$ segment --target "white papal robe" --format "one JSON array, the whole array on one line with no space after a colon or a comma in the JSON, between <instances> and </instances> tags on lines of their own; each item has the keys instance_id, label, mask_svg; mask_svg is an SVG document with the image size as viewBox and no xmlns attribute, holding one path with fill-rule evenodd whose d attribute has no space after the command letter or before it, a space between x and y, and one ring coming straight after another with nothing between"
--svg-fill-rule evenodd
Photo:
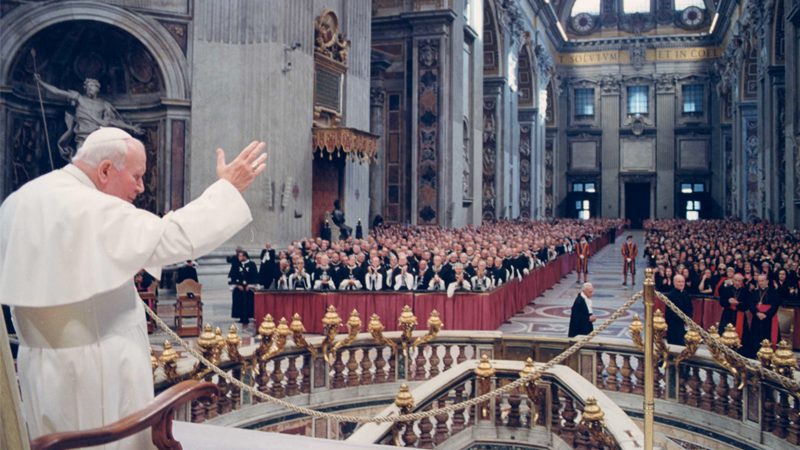
<instances>
[{"instance_id":1,"label":"white papal robe","mask_svg":"<svg viewBox=\"0 0 800 450\"><path fill-rule=\"evenodd\" d=\"M159 279L161 266L199 257L223 243L252 220L248 206L236 188L226 180L217 181L192 203L161 218L115 197L100 193L86 175L72 164L26 183L0 206L0 303L12 305L15 323L20 340L18 367L24 412L32 439L52 432L81 430L106 425L142 408L154 397L144 309L132 282L133 275L144 266ZM148 430L105 449L140 449L153 448Z\"/></svg>"}]
</instances>

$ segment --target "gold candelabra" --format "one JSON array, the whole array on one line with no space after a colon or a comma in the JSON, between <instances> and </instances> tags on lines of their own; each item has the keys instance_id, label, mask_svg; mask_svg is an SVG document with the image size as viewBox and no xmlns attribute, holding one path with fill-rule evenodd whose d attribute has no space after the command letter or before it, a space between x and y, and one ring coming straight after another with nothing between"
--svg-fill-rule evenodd
<instances>
[{"instance_id":1,"label":"gold candelabra","mask_svg":"<svg viewBox=\"0 0 800 450\"><path fill-rule=\"evenodd\" d=\"M333 363L339 350L343 347L351 344L356 338L361 328L362 324L358 312L353 310L347 323L348 331L348 337L337 341L337 336L342 322L341 318L333 305L330 304L322 320L324 340L321 345L320 350L325 360L329 365Z\"/></svg>"}]
</instances>

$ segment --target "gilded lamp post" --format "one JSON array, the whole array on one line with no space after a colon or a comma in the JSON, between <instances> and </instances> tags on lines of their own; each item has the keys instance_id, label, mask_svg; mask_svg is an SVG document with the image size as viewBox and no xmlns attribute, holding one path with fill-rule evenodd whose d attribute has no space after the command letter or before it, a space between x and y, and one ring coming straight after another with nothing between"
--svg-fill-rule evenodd
<instances>
[{"instance_id":1,"label":"gilded lamp post","mask_svg":"<svg viewBox=\"0 0 800 450\"><path fill-rule=\"evenodd\" d=\"M654 318L655 287L654 276L652 268L646 268L645 273L644 289L645 323L644 358L645 370L644 403L643 407L644 413L644 428L645 450L652 450L654 443L654 357L653 352L654 330L653 322Z\"/></svg>"}]
</instances>

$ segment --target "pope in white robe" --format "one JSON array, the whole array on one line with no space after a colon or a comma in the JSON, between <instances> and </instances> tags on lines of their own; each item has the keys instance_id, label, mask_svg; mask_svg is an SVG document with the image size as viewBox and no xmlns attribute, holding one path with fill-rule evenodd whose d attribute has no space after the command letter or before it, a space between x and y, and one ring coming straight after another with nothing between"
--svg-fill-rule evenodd
<instances>
[{"instance_id":1,"label":"pope in white robe","mask_svg":"<svg viewBox=\"0 0 800 450\"><path fill-rule=\"evenodd\" d=\"M161 218L130 204L142 190L146 161L143 145L122 130L104 127L88 136L70 165L26 183L0 206L0 303L11 305L20 342L17 364L24 412L31 439L54 432L83 430L107 425L144 407L154 396L144 309L131 279L144 266L158 279L161 266L199 257L222 244L252 220L249 209L241 193L264 168L263 143L254 142L228 165L221 150L217 154L218 180L193 202ZM153 449L148 430L104 448L123 449Z\"/></svg>"}]
</instances>

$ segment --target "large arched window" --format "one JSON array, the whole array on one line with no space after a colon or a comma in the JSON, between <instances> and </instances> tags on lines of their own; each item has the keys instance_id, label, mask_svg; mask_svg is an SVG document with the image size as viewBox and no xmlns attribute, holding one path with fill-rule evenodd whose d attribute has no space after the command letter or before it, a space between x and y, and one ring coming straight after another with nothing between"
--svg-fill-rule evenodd
<instances>
[{"instance_id":1,"label":"large arched window","mask_svg":"<svg viewBox=\"0 0 800 450\"><path fill-rule=\"evenodd\" d=\"M576 0L573 5L571 12L572 17L582 13L587 13L591 15L599 15L600 9L600 0Z\"/></svg>"},{"instance_id":2,"label":"large arched window","mask_svg":"<svg viewBox=\"0 0 800 450\"><path fill-rule=\"evenodd\" d=\"M651 9L651 0L623 0L623 13L627 14L640 13L650 13Z\"/></svg>"}]
</instances>

